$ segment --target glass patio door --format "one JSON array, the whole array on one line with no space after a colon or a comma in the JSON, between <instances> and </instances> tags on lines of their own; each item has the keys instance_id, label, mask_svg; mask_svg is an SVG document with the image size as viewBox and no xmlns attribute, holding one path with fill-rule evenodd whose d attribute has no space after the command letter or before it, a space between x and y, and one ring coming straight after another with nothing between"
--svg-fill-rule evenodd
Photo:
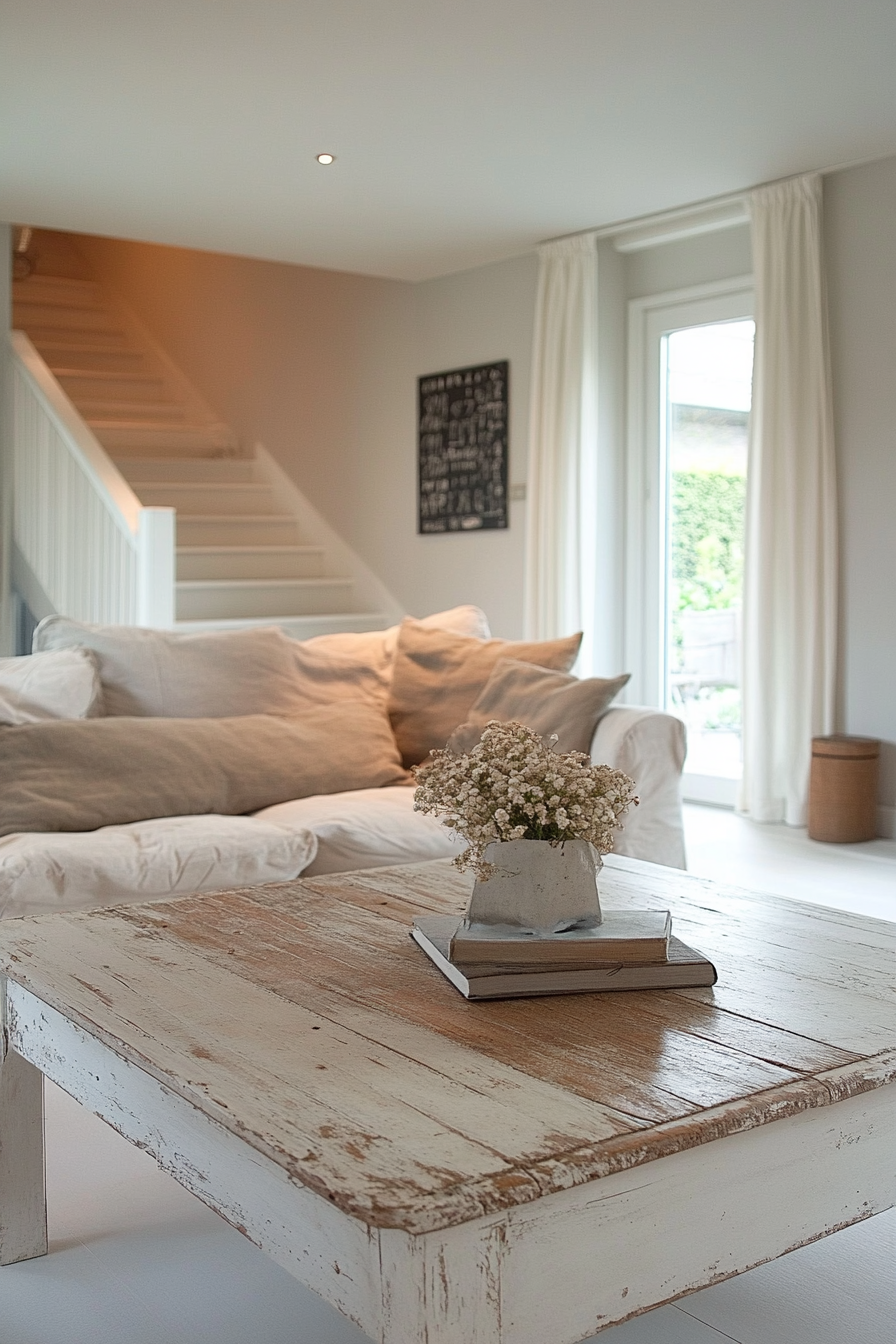
<instances>
[{"instance_id":1,"label":"glass patio door","mask_svg":"<svg viewBox=\"0 0 896 1344\"><path fill-rule=\"evenodd\" d=\"M682 792L690 800L733 806L741 771L741 614L748 421L751 399L753 338L752 295L742 280L719 293L701 292L634 301L630 318L630 413L627 638L629 665L638 669L636 699L665 709L685 721L689 738Z\"/></svg>"},{"instance_id":2,"label":"glass patio door","mask_svg":"<svg viewBox=\"0 0 896 1344\"><path fill-rule=\"evenodd\" d=\"M733 802L734 788L741 775L741 649L744 523L747 468L747 433L751 398L754 322L743 320L683 327L662 337L661 365L664 454L667 469L664 650L666 710L683 718L688 732L685 792L709 802Z\"/></svg>"}]
</instances>

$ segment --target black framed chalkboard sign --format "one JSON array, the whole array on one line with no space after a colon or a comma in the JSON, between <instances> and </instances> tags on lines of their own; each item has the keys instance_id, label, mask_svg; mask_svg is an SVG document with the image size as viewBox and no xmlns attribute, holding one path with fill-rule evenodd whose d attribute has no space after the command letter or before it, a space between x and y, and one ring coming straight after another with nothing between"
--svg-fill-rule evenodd
<instances>
[{"instance_id":1,"label":"black framed chalkboard sign","mask_svg":"<svg viewBox=\"0 0 896 1344\"><path fill-rule=\"evenodd\" d=\"M504 360L418 378L418 533L425 534L508 528L508 415L509 361Z\"/></svg>"}]
</instances>

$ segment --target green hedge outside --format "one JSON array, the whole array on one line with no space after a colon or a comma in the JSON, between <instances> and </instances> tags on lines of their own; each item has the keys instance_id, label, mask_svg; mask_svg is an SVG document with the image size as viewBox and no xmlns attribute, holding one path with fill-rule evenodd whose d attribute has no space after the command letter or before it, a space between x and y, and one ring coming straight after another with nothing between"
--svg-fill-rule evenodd
<instances>
[{"instance_id":1,"label":"green hedge outside","mask_svg":"<svg viewBox=\"0 0 896 1344\"><path fill-rule=\"evenodd\" d=\"M702 470L673 472L671 482L671 552L670 557L672 610L714 610L727 608L741 601L742 584L745 493L745 476Z\"/></svg>"}]
</instances>

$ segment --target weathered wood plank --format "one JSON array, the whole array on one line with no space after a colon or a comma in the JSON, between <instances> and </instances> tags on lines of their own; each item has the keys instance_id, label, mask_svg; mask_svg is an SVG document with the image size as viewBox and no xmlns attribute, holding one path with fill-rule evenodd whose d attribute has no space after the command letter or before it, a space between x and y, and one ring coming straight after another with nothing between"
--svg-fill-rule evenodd
<instances>
[{"instance_id":1,"label":"weathered wood plank","mask_svg":"<svg viewBox=\"0 0 896 1344\"><path fill-rule=\"evenodd\" d=\"M786 1030L778 1026L771 1026L699 999L690 999L681 994L657 994L644 992L637 994L636 1012L658 1018L666 1024L696 1037L703 1037L760 1059L805 1073L813 1073L857 1060L862 1056Z\"/></svg>"},{"instance_id":2,"label":"weathered wood plank","mask_svg":"<svg viewBox=\"0 0 896 1344\"><path fill-rule=\"evenodd\" d=\"M155 917L185 941L193 942L235 970L244 967L252 982L265 984L289 998L310 1004L321 990L330 989L408 1021L423 1021L440 1033L541 1077L544 1066L553 1080L607 1106L646 1120L663 1119L701 1105L711 1105L734 1090L737 1095L780 1083L799 1073L674 1029L650 1017L641 1025L630 995L621 1013L617 996L573 996L546 1015L542 1000L482 1005L466 1004L421 955L407 937L407 924L346 906L301 906L295 919L249 893L233 893L219 905L214 925L187 904L157 907Z\"/></svg>"},{"instance_id":3,"label":"weathered wood plank","mask_svg":"<svg viewBox=\"0 0 896 1344\"><path fill-rule=\"evenodd\" d=\"M43 1075L8 1045L6 980L0 976L0 1267L44 1255L47 1251L47 1226L43 1115Z\"/></svg>"},{"instance_id":4,"label":"weathered wood plank","mask_svg":"<svg viewBox=\"0 0 896 1344\"><path fill-rule=\"evenodd\" d=\"M717 962L721 974L716 988L672 992L841 1049L851 1054L874 1053L890 1044L896 1015L896 990L891 969L894 946L894 925L721 885L674 870L609 855L600 883L608 905L672 909L675 929ZM344 899L353 900L358 891L401 891L420 879L419 903L425 893L431 910L455 909L464 896L468 876L444 869L447 861L438 861L409 870L379 869L373 878L361 873L341 875ZM783 927L800 933L789 967L774 951L774 932ZM333 876L306 884L338 898L341 878ZM862 962L865 947L875 962L866 972ZM439 901L438 869L445 871L446 883ZM750 917L741 923L739 910Z\"/></svg>"}]
</instances>

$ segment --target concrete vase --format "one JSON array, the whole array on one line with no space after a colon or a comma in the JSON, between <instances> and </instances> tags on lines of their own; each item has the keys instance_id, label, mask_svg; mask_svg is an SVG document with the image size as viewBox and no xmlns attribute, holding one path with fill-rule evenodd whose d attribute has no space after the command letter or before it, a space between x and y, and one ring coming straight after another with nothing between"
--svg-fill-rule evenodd
<instances>
[{"instance_id":1,"label":"concrete vase","mask_svg":"<svg viewBox=\"0 0 896 1344\"><path fill-rule=\"evenodd\" d=\"M571 928L595 927L601 923L601 912L596 877L602 865L601 857L589 842L577 838L553 846L547 841L519 839L505 842L492 842L485 850L485 860L496 869L488 879L475 881L466 922L469 927L486 926L493 929L502 926L514 929L524 928L543 935Z\"/></svg>"}]
</instances>

